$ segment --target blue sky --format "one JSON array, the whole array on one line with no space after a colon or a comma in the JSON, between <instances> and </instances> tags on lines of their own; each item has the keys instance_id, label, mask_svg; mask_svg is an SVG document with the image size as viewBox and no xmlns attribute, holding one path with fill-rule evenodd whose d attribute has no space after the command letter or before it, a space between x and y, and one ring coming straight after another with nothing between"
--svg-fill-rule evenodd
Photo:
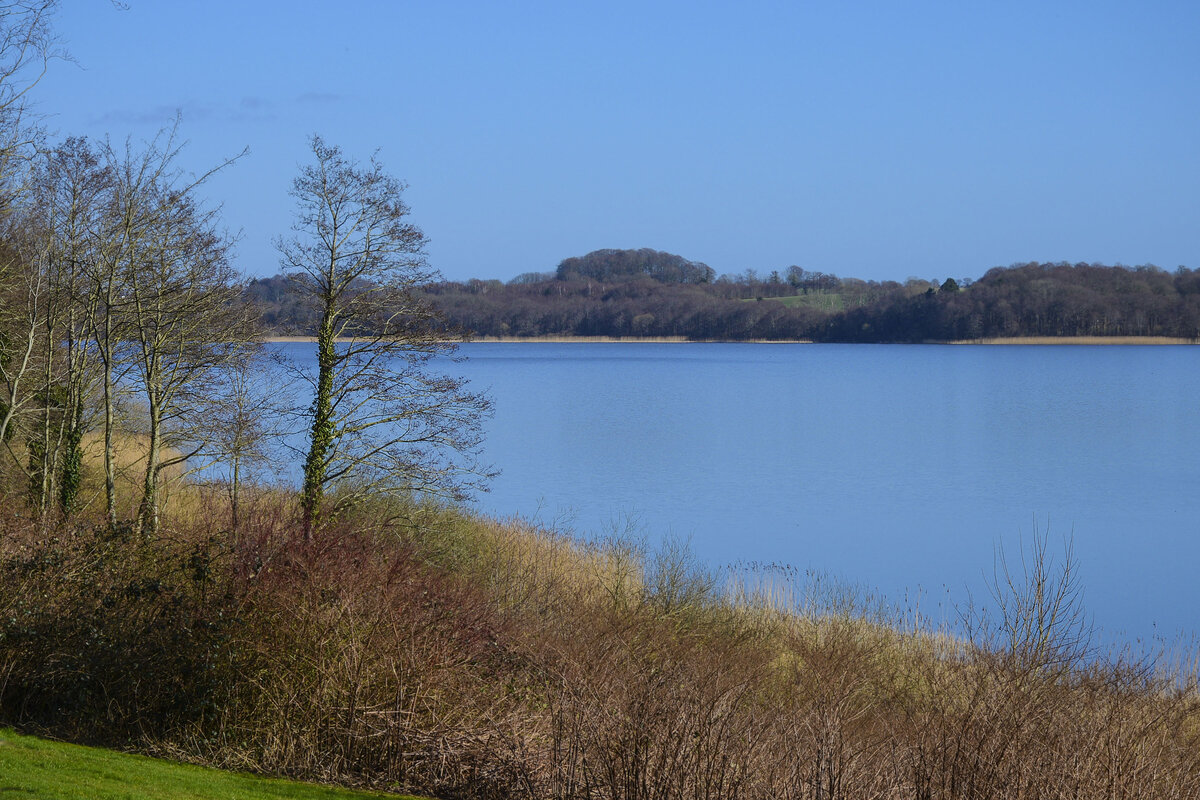
<instances>
[{"instance_id":1,"label":"blue sky","mask_svg":"<svg viewBox=\"0 0 1200 800\"><path fill-rule=\"evenodd\" d=\"M56 29L77 63L56 63L35 92L39 109L59 134L143 141L181 112L186 165L199 172L247 147L250 153L206 186L230 229L242 232L237 264L250 276L279 271L272 239L287 232L293 207L286 192L314 132L363 160L377 149L389 171L408 182L413 219L430 238L429 259L448 279L500 278L553 269L561 259L603 247L654 247L707 263L720 273L801 267L869 279L977 277L992 266L1030 260L1200 266L1200 5L1193 2L656 2L321 2L129 0L124 11L103 0L68 0L56 19Z\"/></svg>"}]
</instances>

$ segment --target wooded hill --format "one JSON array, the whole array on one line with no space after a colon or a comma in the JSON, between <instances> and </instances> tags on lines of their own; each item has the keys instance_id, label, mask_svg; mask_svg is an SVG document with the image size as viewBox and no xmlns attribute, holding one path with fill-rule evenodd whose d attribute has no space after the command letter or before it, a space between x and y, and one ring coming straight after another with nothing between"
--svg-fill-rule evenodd
<instances>
[{"instance_id":1,"label":"wooded hill","mask_svg":"<svg viewBox=\"0 0 1200 800\"><path fill-rule=\"evenodd\" d=\"M904 283L839 277L794 266L762 276L753 271L716 277L709 266L655 250L603 250L563 261L555 272L524 274L506 283L494 279L435 283L421 290L446 317L448 324L485 336L682 337L695 340L808 340L830 342L911 342L969 340L997 337L1148 336L1195 338L1200 334L1200 272L1181 267L1172 273L1151 265L1135 267L1036 262L993 268L976 281L907 279ZM263 322L276 333L308 334L317 322L313 311L300 304L285 277L254 280L245 291L263 310Z\"/></svg>"}]
</instances>

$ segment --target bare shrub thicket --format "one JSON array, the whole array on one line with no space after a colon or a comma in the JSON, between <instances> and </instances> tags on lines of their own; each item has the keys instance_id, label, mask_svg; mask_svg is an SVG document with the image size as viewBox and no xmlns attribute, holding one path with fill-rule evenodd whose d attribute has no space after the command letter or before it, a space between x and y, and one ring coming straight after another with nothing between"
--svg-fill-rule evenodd
<instances>
[{"instance_id":1,"label":"bare shrub thicket","mask_svg":"<svg viewBox=\"0 0 1200 800\"><path fill-rule=\"evenodd\" d=\"M202 723L221 703L232 676L228 640L236 621L226 611L225 574L219 568L221 543L201 536L150 541L134 534L133 526L79 523L46 531L27 517L6 514L0 548L0 712L6 720L85 739L118 742L169 738L182 728Z\"/></svg>"},{"instance_id":2,"label":"bare shrub thicket","mask_svg":"<svg viewBox=\"0 0 1200 800\"><path fill-rule=\"evenodd\" d=\"M586 797L737 797L756 782L766 751L760 746L770 732L770 718L749 713L756 704L764 667L764 651L756 645L754 633L711 620L694 620L682 626L646 604L626 609L595 605L571 610L569 626L535 645L547 710L540 750L527 759L533 796L563 798Z\"/></svg>"},{"instance_id":3,"label":"bare shrub thicket","mask_svg":"<svg viewBox=\"0 0 1200 800\"><path fill-rule=\"evenodd\" d=\"M307 543L293 499L259 491L245 501L236 538L229 530L229 510L216 491L165 517L160 537L79 522L46 532L8 511L0 521L0 722L215 764L347 784L414 790L444 798L527 798L642 800L685 798L928 798L1200 798L1200 712L1195 669L1167 669L1165 657L1097 651L1090 642L1069 552L1057 559L1041 538L1019 558L997 561L997 596L956 633L903 623L839 588L815 597L787 570L740 582L733 593L677 544L649 553L636 543L584 544L533 525L474 519L452 509L390 499L327 526Z\"/></svg>"},{"instance_id":4,"label":"bare shrub thicket","mask_svg":"<svg viewBox=\"0 0 1200 800\"><path fill-rule=\"evenodd\" d=\"M492 661L503 626L484 595L447 574L425 568L405 545L387 547L382 559L378 543L336 525L317 541L297 547L256 573L245 600L253 611L252 637L241 644L257 668L245 685L242 703L229 714L230 735L240 746L248 767L327 780L369 784L385 779L388 784L458 791L467 786L495 785L505 766L496 755L497 724L507 716L487 678L486 662Z\"/></svg>"}]
</instances>

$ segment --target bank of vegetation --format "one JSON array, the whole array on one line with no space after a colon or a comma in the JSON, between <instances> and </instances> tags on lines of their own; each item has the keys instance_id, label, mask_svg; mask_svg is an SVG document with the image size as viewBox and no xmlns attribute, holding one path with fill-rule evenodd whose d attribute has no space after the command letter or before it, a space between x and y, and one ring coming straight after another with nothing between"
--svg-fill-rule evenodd
<instances>
[{"instance_id":1,"label":"bank of vegetation","mask_svg":"<svg viewBox=\"0 0 1200 800\"><path fill-rule=\"evenodd\" d=\"M716 276L711 268L669 253L644 249L599 251L563 260L554 272L524 274L506 283L496 280L433 283L420 290L455 326L483 337L529 339L554 337L672 339L706 341L927 342L1081 338L1194 341L1200 334L1200 273L1181 266L1172 273L1151 265L1132 267L1077 263L1029 263L991 269L978 279L908 279L904 281L868 281L790 267L763 275L750 269L741 274ZM315 329L316 313L296 300L283 276L253 280L245 291L262 310L264 323L279 334L303 334Z\"/></svg>"},{"instance_id":2,"label":"bank of vegetation","mask_svg":"<svg viewBox=\"0 0 1200 800\"><path fill-rule=\"evenodd\" d=\"M752 272L699 282L671 281L647 272L616 275L597 270L598 278L561 266L553 276L536 276L504 284L485 281L440 284L427 289L429 296L456 323L484 335L679 336L694 340L805 340L821 342L916 342L976 340L1006 337L1169 337L1194 340L1200 330L1200 274L1182 267L1173 273L1149 266L1131 268L1090 264L1034 263L991 269L976 281L907 279L904 283L843 278L793 267L761 277Z\"/></svg>"},{"instance_id":3,"label":"bank of vegetation","mask_svg":"<svg viewBox=\"0 0 1200 800\"><path fill-rule=\"evenodd\" d=\"M105 523L104 515L35 516L9 499L0 515L0 720L24 730L231 769L452 798L1115 798L1194 798L1200 785L1200 702L1193 663L1092 647L1069 557L1042 542L998 574L996 603L972 612L951 629L932 628L910 613L888 612L845 590L815 588L787 569L751 565L718 574L675 545L650 550L628 537L586 542L520 521L499 522L399 496L360 503L310 536L295 494L277 490L251 492L234 530L226 493L193 484L176 489L153 536Z\"/></svg>"}]
</instances>

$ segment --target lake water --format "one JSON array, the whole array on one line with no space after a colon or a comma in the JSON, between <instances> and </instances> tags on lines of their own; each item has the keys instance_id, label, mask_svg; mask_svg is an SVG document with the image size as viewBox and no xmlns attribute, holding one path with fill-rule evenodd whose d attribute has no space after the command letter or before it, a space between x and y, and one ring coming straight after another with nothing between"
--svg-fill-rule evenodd
<instances>
[{"instance_id":1,"label":"lake water","mask_svg":"<svg viewBox=\"0 0 1200 800\"><path fill-rule=\"evenodd\" d=\"M1053 550L1072 535L1088 608L1108 637L1132 638L1200 629L1200 580L1200 348L1182 346L913 346L891 345L476 343L462 348L469 361L454 368L495 399L495 416L487 425L486 458L503 472L475 505L486 512L568 524L584 536L633 523L652 543L669 535L690 540L697 555L713 565L750 561L784 563L876 588L895 601L922 591L927 611L948 596L959 603L984 594L998 543L1014 554L1038 531L1048 528Z\"/></svg>"}]
</instances>

